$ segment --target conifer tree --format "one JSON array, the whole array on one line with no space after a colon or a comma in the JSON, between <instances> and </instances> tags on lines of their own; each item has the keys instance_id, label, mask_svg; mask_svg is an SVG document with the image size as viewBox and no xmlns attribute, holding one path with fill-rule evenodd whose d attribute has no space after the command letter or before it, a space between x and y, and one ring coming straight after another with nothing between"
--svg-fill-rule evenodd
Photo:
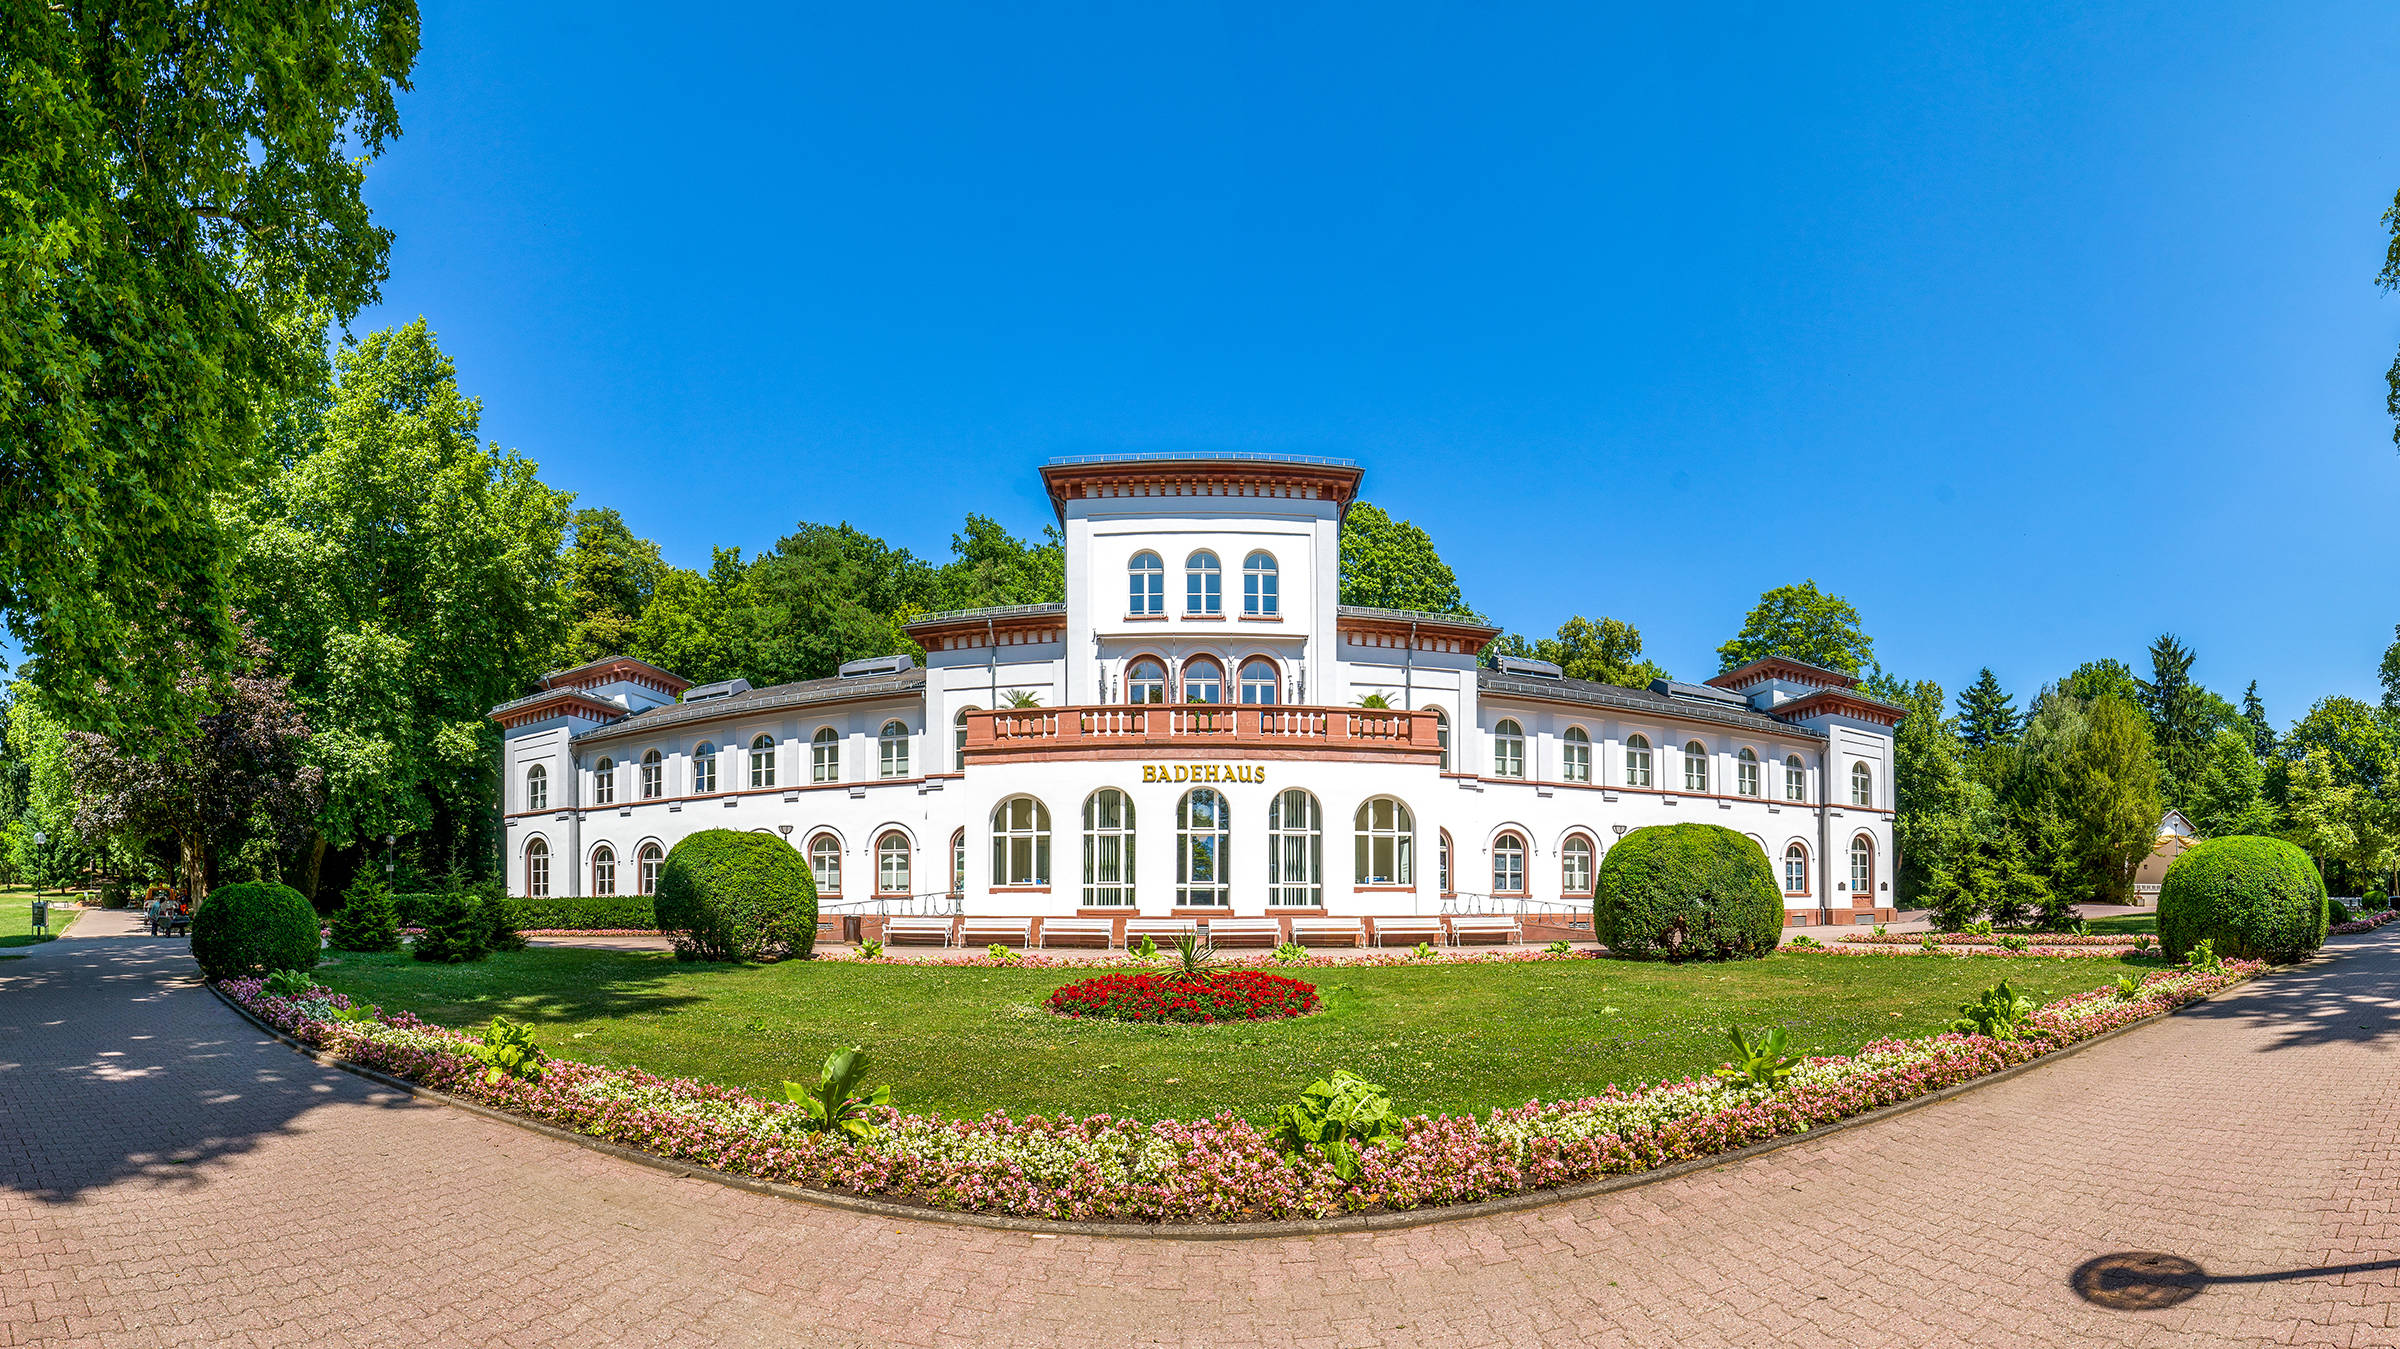
<instances>
[{"instance_id":1,"label":"conifer tree","mask_svg":"<svg viewBox=\"0 0 2400 1349\"><path fill-rule=\"evenodd\" d=\"M399 926L390 895L370 865L361 870L358 877L345 893L343 906L331 924L330 941L336 949L361 952L386 952L398 949L400 942Z\"/></svg>"},{"instance_id":2,"label":"conifer tree","mask_svg":"<svg viewBox=\"0 0 2400 1349\"><path fill-rule=\"evenodd\" d=\"M1959 694L1958 734L1968 749L1978 752L2016 741L2022 727L2012 701L2002 688L1991 669L1984 666L1975 682Z\"/></svg>"},{"instance_id":3,"label":"conifer tree","mask_svg":"<svg viewBox=\"0 0 2400 1349\"><path fill-rule=\"evenodd\" d=\"M2195 655L2171 634L2163 634L2151 646L2152 679L2138 682L2141 704L2148 717L2159 771L2161 791L2169 805L2180 806L2200 773L2211 728L2203 692L2189 676Z\"/></svg>"},{"instance_id":4,"label":"conifer tree","mask_svg":"<svg viewBox=\"0 0 2400 1349\"><path fill-rule=\"evenodd\" d=\"M2255 757L2263 763L2275 756L2276 735L2259 698L2257 681L2252 680L2245 693L2242 708L2242 720Z\"/></svg>"}]
</instances>

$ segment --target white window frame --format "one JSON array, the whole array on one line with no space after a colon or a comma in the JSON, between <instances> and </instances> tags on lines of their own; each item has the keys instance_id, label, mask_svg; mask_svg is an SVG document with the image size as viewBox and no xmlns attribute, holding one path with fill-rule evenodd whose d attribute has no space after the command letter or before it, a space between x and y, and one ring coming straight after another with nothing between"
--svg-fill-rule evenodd
<instances>
[{"instance_id":1,"label":"white window frame","mask_svg":"<svg viewBox=\"0 0 2400 1349\"><path fill-rule=\"evenodd\" d=\"M717 747L711 742L701 742L693 753L693 794L709 794L717 791Z\"/></svg>"},{"instance_id":2,"label":"white window frame","mask_svg":"<svg viewBox=\"0 0 2400 1349\"><path fill-rule=\"evenodd\" d=\"M1202 786L1187 791L1178 801L1176 817L1176 907L1221 908L1231 905L1230 848L1231 833L1229 804L1222 792ZM1197 824L1195 806L1206 806L1208 819ZM1204 869L1200 864L1204 854L1208 863Z\"/></svg>"},{"instance_id":3,"label":"white window frame","mask_svg":"<svg viewBox=\"0 0 2400 1349\"><path fill-rule=\"evenodd\" d=\"M656 799L663 795L663 757L658 750L653 749L645 753L640 766L640 787L643 800Z\"/></svg>"},{"instance_id":4,"label":"white window frame","mask_svg":"<svg viewBox=\"0 0 2400 1349\"><path fill-rule=\"evenodd\" d=\"M1709 754L1703 743L1696 740L1685 743L1683 749L1683 783L1685 792L1704 794L1709 791Z\"/></svg>"},{"instance_id":5,"label":"white window frame","mask_svg":"<svg viewBox=\"0 0 2400 1349\"><path fill-rule=\"evenodd\" d=\"M604 806L614 804L614 790L615 766L612 758L604 756L596 763L594 775L594 804Z\"/></svg>"},{"instance_id":6,"label":"white window frame","mask_svg":"<svg viewBox=\"0 0 2400 1349\"><path fill-rule=\"evenodd\" d=\"M637 854L637 884L640 894L653 897L657 892L659 876L663 868L664 851L659 844L652 842L643 845Z\"/></svg>"},{"instance_id":7,"label":"white window frame","mask_svg":"<svg viewBox=\"0 0 2400 1349\"><path fill-rule=\"evenodd\" d=\"M1589 733L1579 726L1569 726L1562 735L1561 766L1562 779L1567 782L1587 784L1591 781L1592 749Z\"/></svg>"},{"instance_id":8,"label":"white window frame","mask_svg":"<svg viewBox=\"0 0 2400 1349\"><path fill-rule=\"evenodd\" d=\"M749 748L749 776L752 789L770 789L776 785L776 740L771 734L761 733L751 740Z\"/></svg>"},{"instance_id":9,"label":"white window frame","mask_svg":"<svg viewBox=\"0 0 2400 1349\"><path fill-rule=\"evenodd\" d=\"M1645 736L1638 733L1628 736L1625 744L1626 786L1648 788L1654 786L1653 751Z\"/></svg>"},{"instance_id":10,"label":"white window frame","mask_svg":"<svg viewBox=\"0 0 2400 1349\"><path fill-rule=\"evenodd\" d=\"M1760 797L1762 793L1761 777L1759 760L1754 750L1743 746L1736 755L1737 781L1738 794L1748 797Z\"/></svg>"},{"instance_id":11,"label":"white window frame","mask_svg":"<svg viewBox=\"0 0 2400 1349\"><path fill-rule=\"evenodd\" d=\"M889 830L879 837L876 846L876 895L881 896L903 896L911 893L913 870L913 848L907 835L898 830Z\"/></svg>"},{"instance_id":12,"label":"white window frame","mask_svg":"<svg viewBox=\"0 0 2400 1349\"><path fill-rule=\"evenodd\" d=\"M615 859L612 847L604 843L595 848L592 857L592 894L596 897L608 897L615 895Z\"/></svg>"},{"instance_id":13,"label":"white window frame","mask_svg":"<svg viewBox=\"0 0 2400 1349\"><path fill-rule=\"evenodd\" d=\"M1798 755L1789 755L1784 762L1785 788L1786 799L1793 802L1804 802L1806 798L1806 766Z\"/></svg>"},{"instance_id":14,"label":"white window frame","mask_svg":"<svg viewBox=\"0 0 2400 1349\"><path fill-rule=\"evenodd\" d=\"M1135 554L1128 562L1129 586L1129 616L1138 617L1164 616L1164 560L1154 551L1144 550Z\"/></svg>"},{"instance_id":15,"label":"white window frame","mask_svg":"<svg viewBox=\"0 0 2400 1349\"><path fill-rule=\"evenodd\" d=\"M1044 887L1051 884L1050 816L1045 803L1035 797L1019 793L996 804L991 815L992 861L992 887L1021 888Z\"/></svg>"},{"instance_id":16,"label":"white window frame","mask_svg":"<svg viewBox=\"0 0 2400 1349\"><path fill-rule=\"evenodd\" d=\"M1414 814L1402 799L1388 795L1379 795L1363 800L1354 815L1354 879L1359 886L1391 886L1415 888ZM1377 807L1389 808L1379 818Z\"/></svg>"},{"instance_id":17,"label":"white window frame","mask_svg":"<svg viewBox=\"0 0 2400 1349\"><path fill-rule=\"evenodd\" d=\"M905 778L909 775L910 760L909 731L905 723L897 718L886 721L878 732L879 776L884 779Z\"/></svg>"},{"instance_id":18,"label":"white window frame","mask_svg":"<svg viewBox=\"0 0 2400 1349\"><path fill-rule=\"evenodd\" d=\"M1244 614L1250 617L1273 617L1279 615L1279 582L1278 565L1273 555L1263 550L1250 552L1244 562Z\"/></svg>"},{"instance_id":19,"label":"white window frame","mask_svg":"<svg viewBox=\"0 0 2400 1349\"><path fill-rule=\"evenodd\" d=\"M809 840L807 856L813 879L820 897L829 895L838 897L842 891L842 847L839 838L830 832L821 832Z\"/></svg>"},{"instance_id":20,"label":"white window frame","mask_svg":"<svg viewBox=\"0 0 2400 1349\"><path fill-rule=\"evenodd\" d=\"M1809 870L1805 846L1797 841L1787 845L1784 855L1783 891L1788 896L1808 894Z\"/></svg>"},{"instance_id":21,"label":"white window frame","mask_svg":"<svg viewBox=\"0 0 2400 1349\"><path fill-rule=\"evenodd\" d=\"M1269 884L1268 899L1269 908L1314 908L1323 907L1323 809L1317 797L1303 788L1288 788L1275 793L1269 800L1268 839Z\"/></svg>"},{"instance_id":22,"label":"white window frame","mask_svg":"<svg viewBox=\"0 0 2400 1349\"><path fill-rule=\"evenodd\" d=\"M833 726L822 726L811 734L811 781L818 784L838 782L840 778L840 733Z\"/></svg>"},{"instance_id":23,"label":"white window frame","mask_svg":"<svg viewBox=\"0 0 2400 1349\"><path fill-rule=\"evenodd\" d=\"M524 777L525 785L526 808L530 811L548 810L547 773L545 765L536 764L529 767Z\"/></svg>"},{"instance_id":24,"label":"white window frame","mask_svg":"<svg viewBox=\"0 0 2400 1349\"><path fill-rule=\"evenodd\" d=\"M1526 886L1526 867L1528 848L1521 835L1513 831L1505 831L1494 840L1493 849L1492 886L1494 895L1520 895L1528 893Z\"/></svg>"},{"instance_id":25,"label":"white window frame","mask_svg":"<svg viewBox=\"0 0 2400 1349\"><path fill-rule=\"evenodd\" d=\"M1521 724L1513 718L1503 718L1495 726L1493 736L1493 772L1495 777L1521 779L1525 777L1525 737Z\"/></svg>"},{"instance_id":26,"label":"white window frame","mask_svg":"<svg viewBox=\"0 0 2400 1349\"><path fill-rule=\"evenodd\" d=\"M546 897L549 893L549 854L546 840L536 837L528 842L525 851L528 897Z\"/></svg>"},{"instance_id":27,"label":"white window frame","mask_svg":"<svg viewBox=\"0 0 2400 1349\"><path fill-rule=\"evenodd\" d=\"M1222 615L1222 565L1216 554L1207 550L1197 550L1189 556L1186 564L1187 580L1186 615L1215 617Z\"/></svg>"},{"instance_id":28,"label":"white window frame","mask_svg":"<svg viewBox=\"0 0 2400 1349\"><path fill-rule=\"evenodd\" d=\"M1596 873L1594 858L1596 850L1591 839L1583 834L1571 834L1561 848L1561 897L1587 897L1592 894Z\"/></svg>"},{"instance_id":29,"label":"white window frame","mask_svg":"<svg viewBox=\"0 0 2400 1349\"><path fill-rule=\"evenodd\" d=\"M1872 767L1863 760L1853 762L1850 773L1851 787L1851 805L1861 808L1872 808L1874 804L1874 779Z\"/></svg>"},{"instance_id":30,"label":"white window frame","mask_svg":"<svg viewBox=\"0 0 2400 1349\"><path fill-rule=\"evenodd\" d=\"M1135 807L1130 795L1118 788L1104 787L1088 795L1082 809L1082 904L1087 907L1132 909L1136 904L1136 850ZM1103 872L1113 872L1114 879L1104 878Z\"/></svg>"}]
</instances>

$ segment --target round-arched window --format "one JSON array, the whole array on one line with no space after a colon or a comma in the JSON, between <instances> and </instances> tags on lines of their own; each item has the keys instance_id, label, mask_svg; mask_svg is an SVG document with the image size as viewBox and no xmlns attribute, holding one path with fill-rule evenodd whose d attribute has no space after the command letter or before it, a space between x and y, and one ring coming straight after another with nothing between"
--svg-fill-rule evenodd
<instances>
[{"instance_id":1,"label":"round-arched window","mask_svg":"<svg viewBox=\"0 0 2400 1349\"><path fill-rule=\"evenodd\" d=\"M907 836L899 831L890 831L882 835L877 844L877 894L888 896L911 894L911 850Z\"/></svg>"},{"instance_id":2,"label":"round-arched window","mask_svg":"<svg viewBox=\"0 0 2400 1349\"><path fill-rule=\"evenodd\" d=\"M1523 732L1519 723L1513 719L1503 719L1495 726L1493 740L1494 776L1521 779L1525 774L1525 745Z\"/></svg>"},{"instance_id":3,"label":"round-arched window","mask_svg":"<svg viewBox=\"0 0 2400 1349\"><path fill-rule=\"evenodd\" d=\"M525 776L525 789L526 809L530 811L547 810L547 773L544 765L536 764L528 769Z\"/></svg>"},{"instance_id":4,"label":"round-arched window","mask_svg":"<svg viewBox=\"0 0 2400 1349\"><path fill-rule=\"evenodd\" d=\"M1525 844L1520 836L1512 832L1505 832L1498 836L1493 845L1493 894L1512 895L1525 893Z\"/></svg>"},{"instance_id":5,"label":"round-arched window","mask_svg":"<svg viewBox=\"0 0 2400 1349\"><path fill-rule=\"evenodd\" d=\"M1591 745L1588 733L1582 727L1569 727L1562 735L1562 776L1567 782L1586 783L1591 782Z\"/></svg>"},{"instance_id":6,"label":"round-arched window","mask_svg":"<svg viewBox=\"0 0 2400 1349\"><path fill-rule=\"evenodd\" d=\"M1354 817L1354 872L1357 885L1414 886L1414 816L1405 804L1391 797L1378 796L1362 802Z\"/></svg>"},{"instance_id":7,"label":"round-arched window","mask_svg":"<svg viewBox=\"0 0 2400 1349\"><path fill-rule=\"evenodd\" d=\"M1641 734L1632 734L1625 743L1626 786L1647 788L1653 786L1652 751L1649 742Z\"/></svg>"},{"instance_id":8,"label":"round-arched window","mask_svg":"<svg viewBox=\"0 0 2400 1349\"><path fill-rule=\"evenodd\" d=\"M1187 561L1187 614L1212 616L1222 614L1222 580L1220 562L1212 552L1200 551L1192 554Z\"/></svg>"},{"instance_id":9,"label":"round-arched window","mask_svg":"<svg viewBox=\"0 0 2400 1349\"><path fill-rule=\"evenodd\" d=\"M1760 767L1757 756L1751 748L1744 747L1737 753L1737 789L1741 795L1755 797L1761 795Z\"/></svg>"},{"instance_id":10,"label":"round-arched window","mask_svg":"<svg viewBox=\"0 0 2400 1349\"><path fill-rule=\"evenodd\" d=\"M1167 682L1164 665L1154 658L1142 657L1130 662L1126 668L1125 686L1127 704L1160 704L1165 702Z\"/></svg>"},{"instance_id":11,"label":"round-arched window","mask_svg":"<svg viewBox=\"0 0 2400 1349\"><path fill-rule=\"evenodd\" d=\"M659 844L654 842L643 845L637 856L637 882L640 894L647 896L657 893L660 872L663 866L663 851Z\"/></svg>"},{"instance_id":12,"label":"round-arched window","mask_svg":"<svg viewBox=\"0 0 2400 1349\"><path fill-rule=\"evenodd\" d=\"M1806 850L1803 845L1795 842L1787 846L1784 856L1783 890L1789 895L1801 895L1808 893L1808 867Z\"/></svg>"},{"instance_id":13,"label":"round-arched window","mask_svg":"<svg viewBox=\"0 0 2400 1349\"><path fill-rule=\"evenodd\" d=\"M1588 895L1592 892L1594 872L1592 843L1588 837L1578 834L1569 836L1562 848L1562 895Z\"/></svg>"},{"instance_id":14,"label":"round-arched window","mask_svg":"<svg viewBox=\"0 0 2400 1349\"><path fill-rule=\"evenodd\" d=\"M538 837L529 841L525 849L527 881L527 893L529 897L543 897L549 895L549 854L546 841Z\"/></svg>"},{"instance_id":15,"label":"round-arched window","mask_svg":"<svg viewBox=\"0 0 2400 1349\"><path fill-rule=\"evenodd\" d=\"M1185 663L1183 678L1183 702L1193 704L1218 704L1223 702L1224 668L1212 657L1198 656Z\"/></svg>"},{"instance_id":16,"label":"round-arched window","mask_svg":"<svg viewBox=\"0 0 2400 1349\"><path fill-rule=\"evenodd\" d=\"M641 762L640 779L643 799L655 799L663 795L663 758L658 750L652 749L645 753Z\"/></svg>"},{"instance_id":17,"label":"round-arched window","mask_svg":"<svg viewBox=\"0 0 2400 1349\"><path fill-rule=\"evenodd\" d=\"M1274 557L1263 551L1256 551L1249 554L1244 563L1244 614L1250 617L1272 617L1279 614L1278 569Z\"/></svg>"},{"instance_id":18,"label":"round-arched window","mask_svg":"<svg viewBox=\"0 0 2400 1349\"><path fill-rule=\"evenodd\" d=\"M1795 802L1805 801L1806 792L1806 778L1805 767L1799 755L1792 755L1787 757L1784 763L1785 795L1787 800Z\"/></svg>"},{"instance_id":19,"label":"round-arched window","mask_svg":"<svg viewBox=\"0 0 2400 1349\"><path fill-rule=\"evenodd\" d=\"M711 742L701 742L693 752L693 790L695 794L714 793L717 789L717 749Z\"/></svg>"},{"instance_id":20,"label":"round-arched window","mask_svg":"<svg viewBox=\"0 0 2400 1349\"><path fill-rule=\"evenodd\" d=\"M1243 661L1240 667L1240 702L1246 705L1273 705L1279 702L1280 675L1273 661L1264 657L1252 657Z\"/></svg>"},{"instance_id":21,"label":"round-arched window","mask_svg":"<svg viewBox=\"0 0 2400 1349\"><path fill-rule=\"evenodd\" d=\"M1126 793L1116 788L1101 788L1086 799L1083 808L1083 904L1089 907L1123 907L1135 904L1135 824L1133 803Z\"/></svg>"},{"instance_id":22,"label":"round-arched window","mask_svg":"<svg viewBox=\"0 0 2400 1349\"><path fill-rule=\"evenodd\" d=\"M1687 791L1705 793L1708 789L1708 751L1701 742L1695 740L1687 743L1683 750L1684 786Z\"/></svg>"},{"instance_id":23,"label":"round-arched window","mask_svg":"<svg viewBox=\"0 0 2400 1349\"><path fill-rule=\"evenodd\" d=\"M1872 770L1864 761L1853 763L1851 771L1851 787L1852 805L1860 807L1872 807L1874 803L1874 783Z\"/></svg>"},{"instance_id":24,"label":"round-arched window","mask_svg":"<svg viewBox=\"0 0 2400 1349\"><path fill-rule=\"evenodd\" d=\"M750 785L753 789L772 788L776 783L775 758L775 742L772 736L763 733L754 737L750 743L749 752Z\"/></svg>"},{"instance_id":25,"label":"round-arched window","mask_svg":"<svg viewBox=\"0 0 2400 1349\"><path fill-rule=\"evenodd\" d=\"M602 757L594 767L594 804L599 805L613 805L615 768L612 758Z\"/></svg>"},{"instance_id":26,"label":"round-arched window","mask_svg":"<svg viewBox=\"0 0 2400 1349\"><path fill-rule=\"evenodd\" d=\"M1323 903L1323 858L1322 813L1317 797L1303 789L1293 788L1277 793L1269 803L1269 905L1285 907L1320 907Z\"/></svg>"},{"instance_id":27,"label":"round-arched window","mask_svg":"<svg viewBox=\"0 0 2400 1349\"><path fill-rule=\"evenodd\" d=\"M1164 569L1162 560L1156 552L1144 551L1135 554L1129 563L1129 617L1164 616Z\"/></svg>"},{"instance_id":28,"label":"round-arched window","mask_svg":"<svg viewBox=\"0 0 2400 1349\"><path fill-rule=\"evenodd\" d=\"M879 754L879 776L887 779L908 777L910 760L908 729L904 722L894 719L884 723L878 736Z\"/></svg>"},{"instance_id":29,"label":"round-arched window","mask_svg":"<svg viewBox=\"0 0 2400 1349\"><path fill-rule=\"evenodd\" d=\"M612 848L605 843L595 848L592 857L592 893L596 896L613 896L616 892L616 861Z\"/></svg>"},{"instance_id":30,"label":"round-arched window","mask_svg":"<svg viewBox=\"0 0 2400 1349\"><path fill-rule=\"evenodd\" d=\"M808 851L809 864L819 897L838 896L842 888L842 856L840 841L831 833L821 833L811 840Z\"/></svg>"},{"instance_id":31,"label":"round-arched window","mask_svg":"<svg viewBox=\"0 0 2400 1349\"><path fill-rule=\"evenodd\" d=\"M1854 838L1850 850L1851 890L1853 894L1873 894L1873 847L1867 836L1861 835Z\"/></svg>"},{"instance_id":32,"label":"round-arched window","mask_svg":"<svg viewBox=\"0 0 2400 1349\"><path fill-rule=\"evenodd\" d=\"M811 742L811 780L815 783L830 783L840 780L840 735L832 726L820 727L813 735Z\"/></svg>"},{"instance_id":33,"label":"round-arched window","mask_svg":"<svg viewBox=\"0 0 2400 1349\"><path fill-rule=\"evenodd\" d=\"M1030 796L1018 796L1000 802L991 814L992 885L997 886L1042 886L1050 884L1050 819L1045 805Z\"/></svg>"},{"instance_id":34,"label":"round-arched window","mask_svg":"<svg viewBox=\"0 0 2400 1349\"><path fill-rule=\"evenodd\" d=\"M1176 904L1180 907L1218 907L1230 903L1230 878L1229 867L1230 831L1228 804L1222 794L1209 788L1194 788L1180 799L1177 812Z\"/></svg>"}]
</instances>

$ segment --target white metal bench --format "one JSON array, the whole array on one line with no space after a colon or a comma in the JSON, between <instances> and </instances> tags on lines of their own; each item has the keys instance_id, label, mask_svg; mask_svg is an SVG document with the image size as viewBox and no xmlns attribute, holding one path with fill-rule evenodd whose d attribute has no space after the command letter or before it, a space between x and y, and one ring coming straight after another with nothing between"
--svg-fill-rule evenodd
<instances>
[{"instance_id":1,"label":"white metal bench","mask_svg":"<svg viewBox=\"0 0 2400 1349\"><path fill-rule=\"evenodd\" d=\"M1047 948L1053 938L1086 939L1096 938L1104 949L1113 944L1114 920L1109 918L1047 918L1042 920L1040 931L1040 945Z\"/></svg>"},{"instance_id":2,"label":"white metal bench","mask_svg":"<svg viewBox=\"0 0 2400 1349\"><path fill-rule=\"evenodd\" d=\"M1186 934L1197 935L1198 927L1196 920L1188 918L1134 918L1127 921L1124 934L1124 943L1130 948L1140 937L1149 936L1160 946L1171 945L1175 939Z\"/></svg>"},{"instance_id":3,"label":"white metal bench","mask_svg":"<svg viewBox=\"0 0 2400 1349\"><path fill-rule=\"evenodd\" d=\"M961 919L961 943L967 945L996 942L1030 948L1034 919L1027 917L968 916Z\"/></svg>"},{"instance_id":4,"label":"white metal bench","mask_svg":"<svg viewBox=\"0 0 2400 1349\"><path fill-rule=\"evenodd\" d=\"M1400 937L1422 942L1443 943L1446 939L1446 933L1440 916L1404 916L1375 919L1374 936L1376 945L1388 945L1391 938Z\"/></svg>"},{"instance_id":5,"label":"white metal bench","mask_svg":"<svg viewBox=\"0 0 2400 1349\"><path fill-rule=\"evenodd\" d=\"M946 916L905 915L886 917L883 922L882 935L886 944L909 939L937 939L946 947L953 943L953 920Z\"/></svg>"},{"instance_id":6,"label":"white metal bench","mask_svg":"<svg viewBox=\"0 0 2400 1349\"><path fill-rule=\"evenodd\" d=\"M1279 919L1271 918L1225 918L1209 920L1207 926L1208 936L1212 945L1221 945L1231 941L1259 941L1271 946L1278 945L1283 941L1283 930Z\"/></svg>"},{"instance_id":7,"label":"white metal bench","mask_svg":"<svg viewBox=\"0 0 2400 1349\"><path fill-rule=\"evenodd\" d=\"M1521 943L1523 939L1521 923L1517 917L1505 915L1455 915L1450 920L1452 944L1460 944L1463 938L1471 936L1499 936L1509 943Z\"/></svg>"},{"instance_id":8,"label":"white metal bench","mask_svg":"<svg viewBox=\"0 0 2400 1349\"><path fill-rule=\"evenodd\" d=\"M1357 918L1321 918L1293 917L1292 922L1292 940L1305 946L1313 938L1328 939L1347 938L1353 946L1362 946L1366 943L1363 924Z\"/></svg>"}]
</instances>

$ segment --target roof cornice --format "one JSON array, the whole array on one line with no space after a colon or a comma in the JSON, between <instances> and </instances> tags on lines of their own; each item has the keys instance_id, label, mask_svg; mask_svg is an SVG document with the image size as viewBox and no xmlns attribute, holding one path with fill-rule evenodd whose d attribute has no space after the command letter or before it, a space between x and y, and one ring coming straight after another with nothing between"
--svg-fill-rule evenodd
<instances>
[{"instance_id":1,"label":"roof cornice","mask_svg":"<svg viewBox=\"0 0 2400 1349\"><path fill-rule=\"evenodd\" d=\"M1198 455L1165 457L1113 456L1051 461L1039 471L1061 523L1069 500L1120 497L1204 496L1329 500L1344 514L1355 497L1364 470L1346 461L1263 457Z\"/></svg>"}]
</instances>

